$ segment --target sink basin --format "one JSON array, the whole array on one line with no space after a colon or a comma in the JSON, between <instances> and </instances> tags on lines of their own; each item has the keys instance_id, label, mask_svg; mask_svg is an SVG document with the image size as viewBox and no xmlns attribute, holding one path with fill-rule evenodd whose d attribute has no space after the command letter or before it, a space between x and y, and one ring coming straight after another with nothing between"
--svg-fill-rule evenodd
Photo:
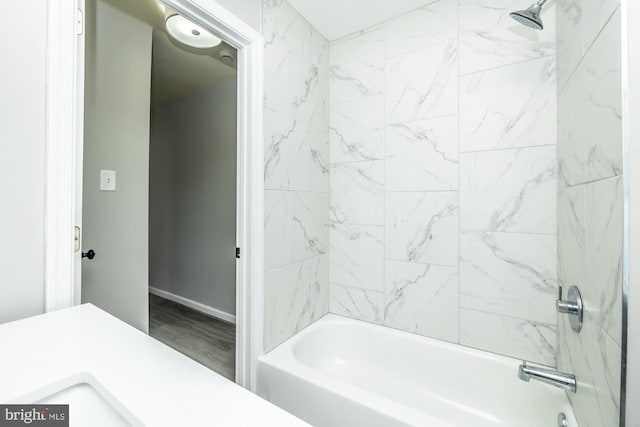
<instances>
[{"instance_id":1,"label":"sink basin","mask_svg":"<svg viewBox=\"0 0 640 427\"><path fill-rule=\"evenodd\" d=\"M86 382L82 382L71 386L48 396L36 402L38 404L69 404L69 416L70 426L80 426L113 427L132 426L108 401L104 399L100 393L92 386Z\"/></svg>"}]
</instances>

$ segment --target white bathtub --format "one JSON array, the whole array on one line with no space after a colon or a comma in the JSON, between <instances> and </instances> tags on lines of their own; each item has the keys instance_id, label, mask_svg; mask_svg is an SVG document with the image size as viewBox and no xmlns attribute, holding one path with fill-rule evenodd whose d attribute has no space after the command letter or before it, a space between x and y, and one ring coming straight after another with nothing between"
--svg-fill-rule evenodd
<instances>
[{"instance_id":1,"label":"white bathtub","mask_svg":"<svg viewBox=\"0 0 640 427\"><path fill-rule=\"evenodd\" d=\"M565 412L570 426L577 426L566 394L562 390L536 382L525 383L517 378L518 366L522 361L333 315L328 315L261 358L258 363L258 394L291 413L317 427L374 427L417 426L440 427L556 427L558 412Z\"/></svg>"}]
</instances>

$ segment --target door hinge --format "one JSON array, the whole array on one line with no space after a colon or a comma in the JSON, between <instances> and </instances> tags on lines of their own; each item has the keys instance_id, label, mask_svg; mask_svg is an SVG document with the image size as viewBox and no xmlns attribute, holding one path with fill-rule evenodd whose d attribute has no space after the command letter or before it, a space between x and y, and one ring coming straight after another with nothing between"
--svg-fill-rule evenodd
<instances>
[{"instance_id":1,"label":"door hinge","mask_svg":"<svg viewBox=\"0 0 640 427\"><path fill-rule=\"evenodd\" d=\"M80 9L76 9L76 31L77 35L82 35L84 31L84 18L83 11Z\"/></svg>"},{"instance_id":2,"label":"door hinge","mask_svg":"<svg viewBox=\"0 0 640 427\"><path fill-rule=\"evenodd\" d=\"M80 249L80 228L79 226L75 226L74 231L74 253L78 252Z\"/></svg>"},{"instance_id":3,"label":"door hinge","mask_svg":"<svg viewBox=\"0 0 640 427\"><path fill-rule=\"evenodd\" d=\"M239 259L240 257L240 248L238 247L236 247L236 258Z\"/></svg>"}]
</instances>

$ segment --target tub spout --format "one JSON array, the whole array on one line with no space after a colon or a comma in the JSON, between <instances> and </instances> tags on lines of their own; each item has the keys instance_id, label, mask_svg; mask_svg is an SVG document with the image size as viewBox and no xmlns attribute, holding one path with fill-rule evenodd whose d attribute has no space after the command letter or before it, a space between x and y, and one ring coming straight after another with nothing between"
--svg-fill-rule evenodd
<instances>
[{"instance_id":1,"label":"tub spout","mask_svg":"<svg viewBox=\"0 0 640 427\"><path fill-rule=\"evenodd\" d=\"M523 360L523 364L519 365L518 376L521 380L528 382L532 379L540 381L553 386L561 388L567 391L576 392L577 384L575 376L571 374L560 372L555 370L529 366Z\"/></svg>"}]
</instances>

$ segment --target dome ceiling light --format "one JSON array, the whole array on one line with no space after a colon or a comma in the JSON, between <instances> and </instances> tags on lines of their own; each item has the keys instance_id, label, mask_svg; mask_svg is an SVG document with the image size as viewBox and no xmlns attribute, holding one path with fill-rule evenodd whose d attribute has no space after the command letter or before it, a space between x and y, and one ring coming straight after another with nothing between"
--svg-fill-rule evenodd
<instances>
[{"instance_id":1,"label":"dome ceiling light","mask_svg":"<svg viewBox=\"0 0 640 427\"><path fill-rule=\"evenodd\" d=\"M195 48L202 49L212 48L222 43L221 39L215 36L205 29L178 14L168 16L165 23L166 28L171 37L182 44Z\"/></svg>"}]
</instances>

